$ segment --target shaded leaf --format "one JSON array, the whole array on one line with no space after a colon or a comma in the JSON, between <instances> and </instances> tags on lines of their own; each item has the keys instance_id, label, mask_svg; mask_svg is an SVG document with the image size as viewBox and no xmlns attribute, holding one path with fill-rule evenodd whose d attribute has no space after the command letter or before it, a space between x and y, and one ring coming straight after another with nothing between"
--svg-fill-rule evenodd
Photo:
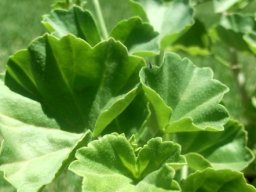
<instances>
[{"instance_id":1,"label":"shaded leaf","mask_svg":"<svg viewBox=\"0 0 256 192\"><path fill-rule=\"evenodd\" d=\"M127 139L122 135L107 135L100 139L92 142L86 147L79 149L76 155L77 160L72 163L69 168L78 175L84 177L83 184L83 191L100 191L104 192L117 191L151 191L163 192L168 191L180 191L177 185L173 180L175 171L170 167L177 165L184 165L184 160L180 153L180 147L172 142L164 142L159 138L153 138L144 146L140 150L136 156L134 149Z\"/></svg>"},{"instance_id":2,"label":"shaded leaf","mask_svg":"<svg viewBox=\"0 0 256 192\"><path fill-rule=\"evenodd\" d=\"M223 126L228 118L228 114L225 108L219 104L223 96L228 90L226 86L218 81L213 79L213 72L208 68L199 68L193 65L192 62L187 59L182 59L178 56L171 53L165 55L163 63L160 67L154 67L153 69L145 68L141 71L140 76L141 82L146 95L152 105L158 124L158 128L159 128L166 132L172 132L195 131L203 130L216 131L223 130Z\"/></svg>"},{"instance_id":3,"label":"shaded leaf","mask_svg":"<svg viewBox=\"0 0 256 192\"><path fill-rule=\"evenodd\" d=\"M98 32L97 27L94 20L92 15L88 11L84 11L78 7L74 7L71 9L67 10L59 9L53 9L49 15L44 15L43 18L42 22L43 24L49 32L53 33L54 35L58 37L62 37L70 33L87 41L89 44L94 45L100 42L101 38Z\"/></svg>"},{"instance_id":4,"label":"shaded leaf","mask_svg":"<svg viewBox=\"0 0 256 192\"><path fill-rule=\"evenodd\" d=\"M60 125L62 129L74 132L81 132L86 129L94 129L94 134L97 135L117 116L126 108L136 95L137 85L139 82L138 74L140 69L144 64L144 60L134 56L129 56L126 49L119 43L111 39L107 41L103 42L92 48L89 44L78 38L68 35L59 40L50 35L46 35L37 39L31 44L27 50L22 50L11 57L8 63L5 83L13 90L21 94L40 102L46 114L55 118Z\"/></svg>"},{"instance_id":5,"label":"shaded leaf","mask_svg":"<svg viewBox=\"0 0 256 192\"><path fill-rule=\"evenodd\" d=\"M137 15L145 19L143 15L146 15L149 22L160 35L160 42L161 48L164 48L175 41L179 37L193 24L193 9L187 0L162 1L154 0L138 0L136 1L131 1L135 3L133 3L134 10L137 11ZM144 8L146 14L143 14L142 7ZM141 4L141 7L138 5Z\"/></svg>"},{"instance_id":6,"label":"shaded leaf","mask_svg":"<svg viewBox=\"0 0 256 192\"><path fill-rule=\"evenodd\" d=\"M225 126L224 132L208 132L186 133L181 133L177 134L177 141L182 147L183 153L195 152L200 154L210 162L213 168L218 169L227 169L242 170L246 168L252 161L254 157L251 151L246 147L247 141L245 130L236 121L230 120Z\"/></svg>"},{"instance_id":7,"label":"shaded leaf","mask_svg":"<svg viewBox=\"0 0 256 192\"><path fill-rule=\"evenodd\" d=\"M129 50L136 50L136 45L144 44L150 41L155 38L158 34L158 33L154 31L153 27L147 23L143 22L139 17L134 17L127 20L124 20L118 23L114 28L110 34L110 36L114 37L117 40L121 41L128 49ZM150 49L148 50L140 50L137 46L137 51L133 51L134 55L137 52L144 52L151 51ZM140 48L142 47L141 45Z\"/></svg>"},{"instance_id":8,"label":"shaded leaf","mask_svg":"<svg viewBox=\"0 0 256 192\"><path fill-rule=\"evenodd\" d=\"M3 81L4 77L3 75L0 75L0 114L10 117L15 119L32 125L45 127L52 128L57 128L60 126L52 119L50 119L44 114L42 109L40 103L39 103L28 98L24 97L9 90L9 88L5 86Z\"/></svg>"},{"instance_id":9,"label":"shaded leaf","mask_svg":"<svg viewBox=\"0 0 256 192\"><path fill-rule=\"evenodd\" d=\"M184 182L182 186L182 191L185 192L217 192L221 191L230 192L243 192L255 192L256 190L254 187L246 183L246 181L242 173L230 170L216 170L209 168L208 169L201 171L199 171L189 176Z\"/></svg>"},{"instance_id":10,"label":"shaded leaf","mask_svg":"<svg viewBox=\"0 0 256 192\"><path fill-rule=\"evenodd\" d=\"M75 134L53 129L48 129L26 124L0 114L0 131L4 139L0 159L0 170L4 172L5 178L20 192L37 191L46 185L52 182L57 175L73 160L75 151L79 146L88 144L91 135L88 132L84 134Z\"/></svg>"}]
</instances>

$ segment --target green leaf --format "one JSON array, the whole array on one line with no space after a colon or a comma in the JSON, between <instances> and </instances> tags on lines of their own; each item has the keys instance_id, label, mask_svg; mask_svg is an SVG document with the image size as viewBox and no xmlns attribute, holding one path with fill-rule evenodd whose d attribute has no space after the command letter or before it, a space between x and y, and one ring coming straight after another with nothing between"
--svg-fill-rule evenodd
<instances>
[{"instance_id":1,"label":"green leaf","mask_svg":"<svg viewBox=\"0 0 256 192\"><path fill-rule=\"evenodd\" d=\"M230 170L216 170L209 168L208 169L201 171L195 173L189 176L184 182L182 186L182 191L185 192L221 192L251 192L255 192L256 190L254 187L246 183L246 181L242 173Z\"/></svg>"},{"instance_id":2,"label":"green leaf","mask_svg":"<svg viewBox=\"0 0 256 192\"><path fill-rule=\"evenodd\" d=\"M243 38L253 53L256 54L256 34L248 34L244 36L243 37Z\"/></svg>"},{"instance_id":3,"label":"green leaf","mask_svg":"<svg viewBox=\"0 0 256 192\"><path fill-rule=\"evenodd\" d=\"M160 42L161 48L164 48L178 39L193 23L193 9L187 0L160 1L158 0L137 0L133 5L137 5L137 11L138 11L137 15L140 16L142 15L142 10L138 6L137 1L141 4L144 9L147 16L149 22L154 28L154 29L160 33Z\"/></svg>"},{"instance_id":4,"label":"green leaf","mask_svg":"<svg viewBox=\"0 0 256 192\"><path fill-rule=\"evenodd\" d=\"M165 55L163 63L160 67L148 68L143 68L140 74L140 77L145 93L151 104L157 120L159 128L166 132L180 132L205 130L212 131L218 131L223 130L223 126L226 122L228 118L228 114L225 108L219 104L223 96L228 90L226 86L213 78L213 72L208 68L199 68L192 64L192 62L187 59L182 59L175 54L169 53Z\"/></svg>"},{"instance_id":5,"label":"green leaf","mask_svg":"<svg viewBox=\"0 0 256 192\"><path fill-rule=\"evenodd\" d=\"M75 134L53 129L48 129L31 125L25 124L21 122L3 115L0 115L0 131L4 139L0 159L0 171L3 171L6 179L8 181L20 192L37 191L46 185L52 182L73 159L75 151L78 147L86 145L90 139L90 135L88 132L84 134Z\"/></svg>"},{"instance_id":6,"label":"green leaf","mask_svg":"<svg viewBox=\"0 0 256 192\"><path fill-rule=\"evenodd\" d=\"M254 18L255 17L245 15L237 14L231 14L229 15L224 15L222 16L220 21L220 25L226 29L232 30L237 33L251 33L256 32L256 22Z\"/></svg>"},{"instance_id":7,"label":"green leaf","mask_svg":"<svg viewBox=\"0 0 256 192\"><path fill-rule=\"evenodd\" d=\"M230 120L225 126L224 132L208 132L186 133L180 133L176 135L177 143L181 144L182 148L184 154L194 152L201 154L205 158L210 162L213 168L218 169L232 169L240 171L246 168L253 160L254 156L250 150L246 146L247 142L246 133L244 129L236 121Z\"/></svg>"},{"instance_id":8,"label":"green leaf","mask_svg":"<svg viewBox=\"0 0 256 192\"><path fill-rule=\"evenodd\" d=\"M123 20L116 25L110 34L110 36L111 36L117 40L121 41L128 49L129 50L135 49L136 51L136 45L144 44L150 41L155 38L158 34L158 33L154 31L153 27L147 23L143 22L139 17L134 17L127 20ZM149 50L145 50L141 49L143 50L139 50L136 52L145 52ZM133 51L134 55L135 54L137 53Z\"/></svg>"},{"instance_id":9,"label":"green leaf","mask_svg":"<svg viewBox=\"0 0 256 192\"><path fill-rule=\"evenodd\" d=\"M83 184L83 191L100 191L104 192L121 191L125 192L134 191L138 192L141 191L154 191L159 192L176 191L180 191L176 183L173 179L175 173L172 166L184 164L184 160L180 153L180 147L171 141L164 142L159 138L152 138L146 145L142 147L136 155L135 150L126 138L122 135L107 135L97 140L92 142L86 147L79 149L76 155L77 160L70 165L70 170L83 177L84 177Z\"/></svg>"},{"instance_id":10,"label":"green leaf","mask_svg":"<svg viewBox=\"0 0 256 192\"><path fill-rule=\"evenodd\" d=\"M215 12L219 13L223 12L227 10L240 1L241 0L213 0L215 11Z\"/></svg>"},{"instance_id":11,"label":"green leaf","mask_svg":"<svg viewBox=\"0 0 256 192\"><path fill-rule=\"evenodd\" d=\"M136 95L137 87L139 81L138 72L144 64L144 60L135 56L129 56L125 47L121 44L111 39L101 43L92 48L89 44L80 39L70 35L66 36L59 40L50 35L46 35L37 39L30 45L28 49L20 51L10 58L8 63L5 83L13 90L21 94L40 102L45 112L49 116L54 117L62 129L74 132L81 132L87 129L94 129L94 135L100 134L102 130L126 108Z\"/></svg>"},{"instance_id":12,"label":"green leaf","mask_svg":"<svg viewBox=\"0 0 256 192\"><path fill-rule=\"evenodd\" d=\"M192 153L188 153L185 155L189 168L190 168L196 171L201 170L203 170L209 167L211 167L211 165L209 161L208 161L201 155L200 154L191 152Z\"/></svg>"},{"instance_id":13,"label":"green leaf","mask_svg":"<svg viewBox=\"0 0 256 192\"><path fill-rule=\"evenodd\" d=\"M53 9L49 15L44 15L43 18L42 22L46 29L53 34L58 37L62 37L70 33L87 41L89 44L94 45L100 42L101 38L98 31L94 20L93 17L90 12L86 11L84 11L78 7L74 7L71 9L67 10L59 9Z\"/></svg>"},{"instance_id":14,"label":"green leaf","mask_svg":"<svg viewBox=\"0 0 256 192\"><path fill-rule=\"evenodd\" d=\"M0 75L0 114L16 119L25 123L37 126L52 128L57 128L60 126L52 119L50 119L44 114L40 104L39 103L28 98L24 97L9 90L9 88L5 86L3 81L4 77L3 75Z\"/></svg>"}]
</instances>

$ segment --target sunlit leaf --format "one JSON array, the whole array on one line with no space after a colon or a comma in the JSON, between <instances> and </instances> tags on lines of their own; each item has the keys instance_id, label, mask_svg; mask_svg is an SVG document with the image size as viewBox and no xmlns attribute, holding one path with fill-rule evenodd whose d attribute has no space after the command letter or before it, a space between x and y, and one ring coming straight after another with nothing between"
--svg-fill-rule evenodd
<instances>
[{"instance_id":1,"label":"sunlit leaf","mask_svg":"<svg viewBox=\"0 0 256 192\"><path fill-rule=\"evenodd\" d=\"M160 44L163 49L170 44L174 42L193 24L193 8L190 6L189 1L185 0L164 1L154 0L138 0L134 1L137 8L135 11L137 11L138 16L144 15L143 14L142 10L139 6L140 3L145 11L145 14L149 23L153 26L156 31L160 33Z\"/></svg>"},{"instance_id":2,"label":"sunlit leaf","mask_svg":"<svg viewBox=\"0 0 256 192\"><path fill-rule=\"evenodd\" d=\"M138 153L135 153L134 149L126 138L122 135L107 135L100 139L92 142L86 147L80 149L76 155L77 160L71 164L70 169L77 174L84 177L83 184L83 191L100 191L104 192L121 191L127 192L132 191L148 191L165 192L180 191L176 183L173 179L175 173L171 166L180 165L184 164L184 160L180 154L180 147L172 142L164 142L159 138L153 138L144 146L140 149Z\"/></svg>"},{"instance_id":3,"label":"sunlit leaf","mask_svg":"<svg viewBox=\"0 0 256 192\"><path fill-rule=\"evenodd\" d=\"M246 181L242 174L242 173L229 170L215 170L210 168L202 171L199 171L191 175L183 182L182 189L183 192L215 192L225 191L226 192L243 192L255 192L256 190L254 187L246 183Z\"/></svg>"},{"instance_id":4,"label":"sunlit leaf","mask_svg":"<svg viewBox=\"0 0 256 192\"><path fill-rule=\"evenodd\" d=\"M42 23L46 28L48 31L52 33L58 37L62 37L70 33L87 41L89 44L94 45L100 42L101 38L98 32L98 30L92 15L91 16L90 12L81 10L79 7L72 7L74 8L68 10L58 9L52 10L50 14L48 15L44 15Z\"/></svg>"},{"instance_id":5,"label":"sunlit leaf","mask_svg":"<svg viewBox=\"0 0 256 192\"><path fill-rule=\"evenodd\" d=\"M154 67L153 69L145 68L140 73L141 82L146 95L152 105L159 128L166 132L180 132L205 130L214 131L223 130L223 126L228 119L228 115L226 110L223 106L219 104L223 96L228 90L226 86L213 78L213 72L208 68L199 68L192 64L192 62L187 59L182 59L178 56L171 53L165 55L163 63L160 67Z\"/></svg>"},{"instance_id":6,"label":"sunlit leaf","mask_svg":"<svg viewBox=\"0 0 256 192\"><path fill-rule=\"evenodd\" d=\"M82 134L75 134L53 129L42 128L31 125L25 124L21 122L3 115L0 115L0 132L4 139L0 159L0 171L3 171L6 179L20 192L37 191L47 184L51 183L58 174L73 160L76 149L80 146L85 145L89 142L90 136L88 133Z\"/></svg>"}]
</instances>

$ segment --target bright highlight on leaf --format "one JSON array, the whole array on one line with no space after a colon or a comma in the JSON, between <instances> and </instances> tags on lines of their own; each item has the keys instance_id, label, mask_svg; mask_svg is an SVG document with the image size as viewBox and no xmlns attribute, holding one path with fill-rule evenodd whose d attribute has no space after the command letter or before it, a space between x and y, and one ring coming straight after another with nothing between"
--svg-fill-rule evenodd
<instances>
[{"instance_id":1,"label":"bright highlight on leaf","mask_svg":"<svg viewBox=\"0 0 256 192\"><path fill-rule=\"evenodd\" d=\"M213 74L211 70L207 68L199 68L194 65L187 59L182 59L178 56L174 54L169 53L165 55L163 63L160 67L154 67L153 69L145 68L141 71L140 76L141 82L146 95L149 100L150 101L158 123L159 128L166 132L185 132L205 130L210 131L218 131L223 130L223 126L226 122L228 118L228 114L225 108L219 104L223 96L228 90L226 86L218 81L213 79Z\"/></svg>"},{"instance_id":2,"label":"bright highlight on leaf","mask_svg":"<svg viewBox=\"0 0 256 192\"><path fill-rule=\"evenodd\" d=\"M84 177L83 184L83 191L100 191L104 192L121 191L129 192L130 191L154 191L159 192L180 191L177 183L173 180L175 173L174 168L183 165L185 162L183 158L180 154L180 147L172 142L164 142L159 138L153 138L136 153L134 149L127 139L122 135L107 135L100 139L92 142L86 147L79 149L76 155L77 160L71 164L70 169L77 174Z\"/></svg>"},{"instance_id":3,"label":"bright highlight on leaf","mask_svg":"<svg viewBox=\"0 0 256 192\"><path fill-rule=\"evenodd\" d=\"M74 153L79 146L87 144L90 140L90 135L88 132L84 134L74 134L54 129L49 129L26 124L11 118L9 118L3 115L0 115L0 132L4 139L4 142L2 148L0 160L0 171L3 171L6 179L20 192L37 191L46 185L52 182L57 175L62 172L65 167L71 162L74 157Z\"/></svg>"}]
</instances>

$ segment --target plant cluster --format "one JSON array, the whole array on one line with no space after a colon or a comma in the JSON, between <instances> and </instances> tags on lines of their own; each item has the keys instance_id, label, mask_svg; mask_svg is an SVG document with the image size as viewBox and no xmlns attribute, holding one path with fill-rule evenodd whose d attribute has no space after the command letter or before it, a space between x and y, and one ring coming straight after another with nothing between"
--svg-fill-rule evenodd
<instances>
[{"instance_id":1,"label":"plant cluster","mask_svg":"<svg viewBox=\"0 0 256 192\"><path fill-rule=\"evenodd\" d=\"M9 58L5 73L0 76L0 132L3 138L0 157L0 190L16 190L20 192L32 192L48 190L51 183L56 183L60 177L71 185L71 179L65 179L71 172L75 182L81 182L79 190L87 192L143 192L256 192L252 184L256 172L253 166L255 138L256 96L255 78L256 70L256 22L253 11L256 6L254 1L246 0L122 0L124 10L122 15L114 13L120 7L119 0L115 8L109 9L107 1L101 3L106 5L101 8L98 0L90 0L86 2L78 0L68 0L54 4L52 12L43 16L42 23L48 32L32 41L28 48L18 51ZM249 143L246 130L249 132Z\"/></svg>"}]
</instances>

